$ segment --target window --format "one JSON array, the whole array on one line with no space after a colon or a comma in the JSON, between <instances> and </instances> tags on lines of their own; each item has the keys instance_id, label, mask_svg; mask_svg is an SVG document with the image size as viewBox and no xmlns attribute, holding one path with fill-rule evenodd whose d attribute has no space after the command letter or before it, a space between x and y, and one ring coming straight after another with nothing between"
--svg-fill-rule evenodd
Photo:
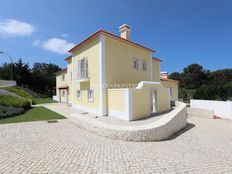
<instances>
[{"instance_id":1,"label":"window","mask_svg":"<svg viewBox=\"0 0 232 174\"><path fill-rule=\"evenodd\" d=\"M80 100L81 100L81 90L77 90L77 99Z\"/></svg>"},{"instance_id":2,"label":"window","mask_svg":"<svg viewBox=\"0 0 232 174\"><path fill-rule=\"evenodd\" d=\"M65 75L62 75L62 81L66 80L65 79Z\"/></svg>"},{"instance_id":3,"label":"window","mask_svg":"<svg viewBox=\"0 0 232 174\"><path fill-rule=\"evenodd\" d=\"M93 90L88 90L88 101L93 101L94 99L94 95L93 97L94 93Z\"/></svg>"},{"instance_id":4,"label":"window","mask_svg":"<svg viewBox=\"0 0 232 174\"><path fill-rule=\"evenodd\" d=\"M173 88L171 87L169 87L170 91L170 96L174 95L173 94Z\"/></svg>"},{"instance_id":5,"label":"window","mask_svg":"<svg viewBox=\"0 0 232 174\"><path fill-rule=\"evenodd\" d=\"M135 58L133 60L133 68L137 70L138 70L139 66L138 68L138 60L139 59Z\"/></svg>"},{"instance_id":6,"label":"window","mask_svg":"<svg viewBox=\"0 0 232 174\"><path fill-rule=\"evenodd\" d=\"M147 62L146 61L142 61L142 68L145 72L147 69Z\"/></svg>"},{"instance_id":7,"label":"window","mask_svg":"<svg viewBox=\"0 0 232 174\"><path fill-rule=\"evenodd\" d=\"M87 58L83 58L83 59L78 60L78 79L84 79L89 77L88 74L89 76L88 71L88 62Z\"/></svg>"},{"instance_id":8,"label":"window","mask_svg":"<svg viewBox=\"0 0 232 174\"><path fill-rule=\"evenodd\" d=\"M62 90L62 97L66 96L65 95L65 90Z\"/></svg>"}]
</instances>

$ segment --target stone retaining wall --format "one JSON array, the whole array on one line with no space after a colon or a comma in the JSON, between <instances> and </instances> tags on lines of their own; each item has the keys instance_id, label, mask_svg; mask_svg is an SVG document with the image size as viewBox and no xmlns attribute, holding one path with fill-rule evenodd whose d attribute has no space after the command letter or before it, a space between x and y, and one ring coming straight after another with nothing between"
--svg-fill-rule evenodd
<instances>
[{"instance_id":1,"label":"stone retaining wall","mask_svg":"<svg viewBox=\"0 0 232 174\"><path fill-rule=\"evenodd\" d=\"M210 118L213 119L214 117L214 112L215 111L211 110L196 108L187 108L187 114L190 116L194 116L206 118Z\"/></svg>"},{"instance_id":2,"label":"stone retaining wall","mask_svg":"<svg viewBox=\"0 0 232 174\"><path fill-rule=\"evenodd\" d=\"M107 123L91 118L87 117L75 117L75 113L70 115L69 119L79 126L88 130L96 134L110 138L115 139L130 141L152 141L165 140L178 131L184 128L187 124L186 117L187 115L186 106L185 104L180 102L176 102L177 107L172 111L168 113L163 115L159 120L151 122L152 123L142 125L134 126L120 126Z\"/></svg>"}]
</instances>

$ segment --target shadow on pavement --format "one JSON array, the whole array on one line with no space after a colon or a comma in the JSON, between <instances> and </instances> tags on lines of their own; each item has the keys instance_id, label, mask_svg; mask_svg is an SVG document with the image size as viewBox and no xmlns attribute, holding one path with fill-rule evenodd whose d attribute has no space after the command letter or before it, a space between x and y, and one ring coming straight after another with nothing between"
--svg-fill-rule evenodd
<instances>
[{"instance_id":1,"label":"shadow on pavement","mask_svg":"<svg viewBox=\"0 0 232 174\"><path fill-rule=\"evenodd\" d=\"M188 131L195 127L195 125L191 123L187 123L187 126L174 134L170 137L167 139L162 141L167 141L172 140L183 134Z\"/></svg>"}]
</instances>

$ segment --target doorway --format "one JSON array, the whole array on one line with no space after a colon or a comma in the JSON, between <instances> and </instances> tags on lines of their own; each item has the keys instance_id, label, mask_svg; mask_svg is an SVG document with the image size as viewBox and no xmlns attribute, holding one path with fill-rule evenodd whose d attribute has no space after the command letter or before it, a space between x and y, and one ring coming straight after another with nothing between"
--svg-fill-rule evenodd
<instances>
[{"instance_id":1,"label":"doorway","mask_svg":"<svg viewBox=\"0 0 232 174\"><path fill-rule=\"evenodd\" d=\"M157 90L152 89L151 92L151 113L156 113L157 111Z\"/></svg>"}]
</instances>

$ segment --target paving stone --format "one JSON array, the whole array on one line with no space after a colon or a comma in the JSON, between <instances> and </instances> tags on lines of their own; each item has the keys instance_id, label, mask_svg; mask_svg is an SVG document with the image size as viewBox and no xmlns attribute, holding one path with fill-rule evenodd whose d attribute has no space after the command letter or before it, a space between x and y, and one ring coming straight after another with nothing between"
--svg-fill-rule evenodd
<instances>
[{"instance_id":1,"label":"paving stone","mask_svg":"<svg viewBox=\"0 0 232 174\"><path fill-rule=\"evenodd\" d=\"M73 124L68 120L59 120L59 122L50 124L44 121L0 125L0 173L46 173L59 174L64 173L87 174L112 174L110 173L118 174L132 174L175 173L213 173L232 173L232 121L216 120L193 117L187 119L189 124L186 129L166 141L150 142L129 142L110 139L96 135Z\"/></svg>"}]
</instances>

